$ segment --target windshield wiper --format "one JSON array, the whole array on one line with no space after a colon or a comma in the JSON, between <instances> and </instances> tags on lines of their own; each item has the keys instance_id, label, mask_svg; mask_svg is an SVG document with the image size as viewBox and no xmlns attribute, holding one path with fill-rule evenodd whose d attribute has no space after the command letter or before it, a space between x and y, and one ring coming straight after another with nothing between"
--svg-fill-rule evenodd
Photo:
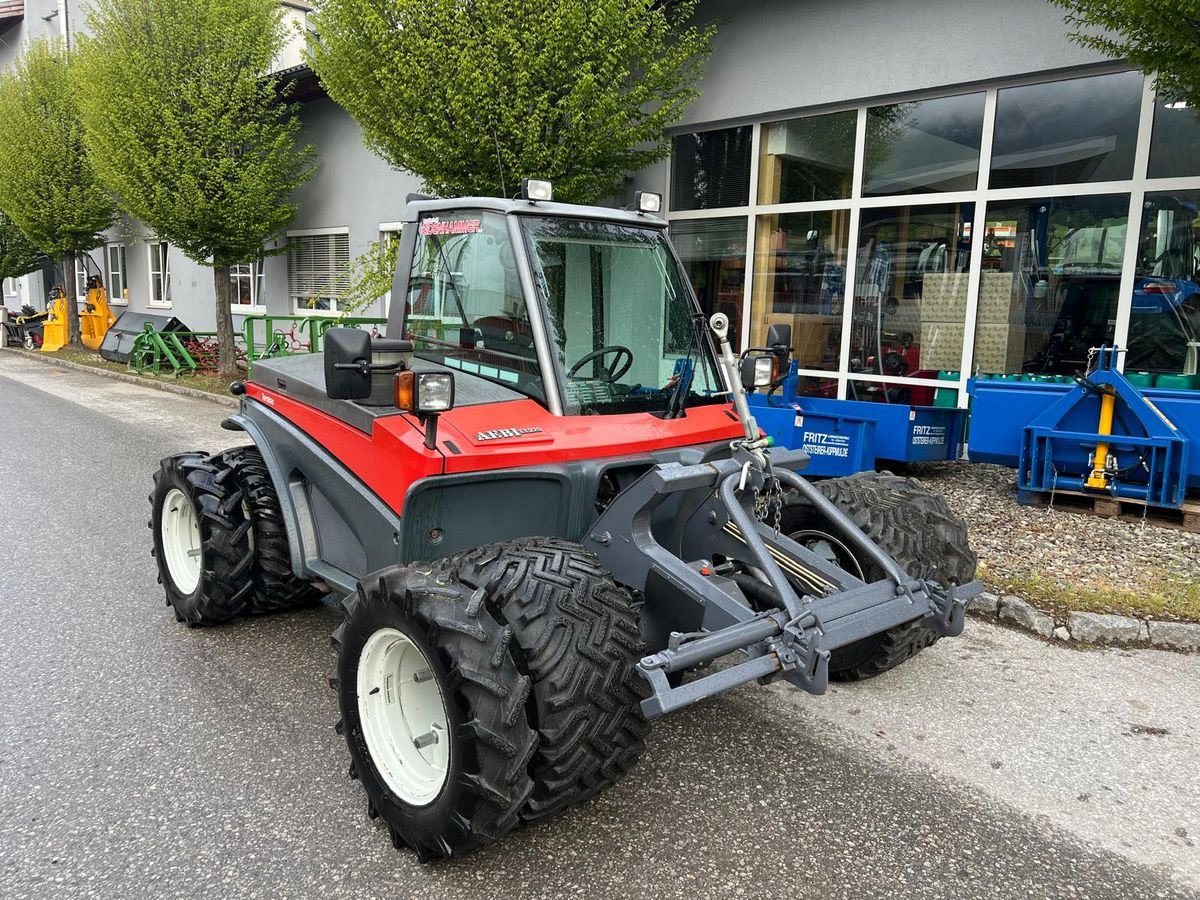
<instances>
[{"instance_id":1,"label":"windshield wiper","mask_svg":"<svg viewBox=\"0 0 1200 900\"><path fill-rule=\"evenodd\" d=\"M688 346L687 354L684 358L679 378L669 399L664 415L665 420L681 416L684 412L694 377L695 365L693 357L703 357L702 339L705 316L701 313L694 313L690 316L692 329L692 338Z\"/></svg>"}]
</instances>

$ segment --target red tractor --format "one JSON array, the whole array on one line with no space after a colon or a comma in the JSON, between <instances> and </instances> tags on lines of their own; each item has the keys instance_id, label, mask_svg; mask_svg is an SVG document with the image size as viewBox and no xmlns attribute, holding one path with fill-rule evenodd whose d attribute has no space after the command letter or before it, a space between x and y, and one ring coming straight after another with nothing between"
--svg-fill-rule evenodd
<instances>
[{"instance_id":1,"label":"red tractor","mask_svg":"<svg viewBox=\"0 0 1200 900\"><path fill-rule=\"evenodd\" d=\"M167 457L154 477L151 526L161 582L179 620L203 626L322 599L345 614L331 641L338 659L332 678L354 775L366 790L368 813L423 859L459 855L588 798L635 766L653 718L745 683L781 680L818 695L832 679L855 680L880 674L963 627L965 601L979 590L964 524L915 480L873 473L815 483L799 477L806 455L770 446L749 414L745 392L772 380L770 354L734 357L721 313L706 323L669 241L652 195L640 195L634 212L551 203L544 182L519 200L409 198L386 337L340 327L328 331L323 352L259 361L250 382L231 385L242 406L223 426L246 434L255 446Z\"/></svg>"}]
</instances>

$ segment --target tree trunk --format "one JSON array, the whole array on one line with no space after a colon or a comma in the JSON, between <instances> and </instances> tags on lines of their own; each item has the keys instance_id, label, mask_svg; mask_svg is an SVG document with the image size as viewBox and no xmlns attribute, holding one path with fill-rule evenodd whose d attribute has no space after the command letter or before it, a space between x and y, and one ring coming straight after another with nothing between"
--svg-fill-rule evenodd
<instances>
[{"instance_id":1,"label":"tree trunk","mask_svg":"<svg viewBox=\"0 0 1200 900\"><path fill-rule=\"evenodd\" d=\"M224 378L235 379L239 373L237 366L235 336L231 306L231 291L232 287L230 266L226 264L219 264L214 261L213 269L216 298L216 318L218 345L218 374Z\"/></svg>"},{"instance_id":2,"label":"tree trunk","mask_svg":"<svg viewBox=\"0 0 1200 900\"><path fill-rule=\"evenodd\" d=\"M74 348L82 348L80 320L76 292L76 257L74 253L66 253L63 258L64 283L63 288L66 298L68 337L68 345Z\"/></svg>"}]
</instances>

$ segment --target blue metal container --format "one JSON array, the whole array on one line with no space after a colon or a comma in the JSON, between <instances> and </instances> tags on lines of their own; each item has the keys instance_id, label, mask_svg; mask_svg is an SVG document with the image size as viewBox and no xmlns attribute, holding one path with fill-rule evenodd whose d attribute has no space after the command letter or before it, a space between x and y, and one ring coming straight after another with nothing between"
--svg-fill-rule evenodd
<instances>
[{"instance_id":1,"label":"blue metal container","mask_svg":"<svg viewBox=\"0 0 1200 900\"><path fill-rule=\"evenodd\" d=\"M901 462L956 460L966 418L966 410L946 407L917 406L861 401L806 397L797 401L806 414L814 413L826 416L849 416L863 418L875 423L875 456L880 459Z\"/></svg>"},{"instance_id":2,"label":"blue metal container","mask_svg":"<svg viewBox=\"0 0 1200 900\"><path fill-rule=\"evenodd\" d=\"M794 449L804 450L809 456L809 463L803 471L806 476L839 477L873 469L875 465L875 422L860 417L844 415L827 415L804 409L753 403L751 410L760 428L779 445Z\"/></svg>"}]
</instances>

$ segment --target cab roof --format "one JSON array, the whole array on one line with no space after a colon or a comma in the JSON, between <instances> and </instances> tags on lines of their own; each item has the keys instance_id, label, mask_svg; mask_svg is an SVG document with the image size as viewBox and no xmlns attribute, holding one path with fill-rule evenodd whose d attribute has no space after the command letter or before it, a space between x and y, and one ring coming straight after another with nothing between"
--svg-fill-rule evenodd
<instances>
[{"instance_id":1,"label":"cab roof","mask_svg":"<svg viewBox=\"0 0 1200 900\"><path fill-rule=\"evenodd\" d=\"M605 207L577 204L491 197L446 198L413 199L405 205L403 223L415 223L422 214L472 210L492 211L507 215L526 215L567 217L577 219L590 219L644 227L666 228L667 222L660 217L630 210L622 210Z\"/></svg>"}]
</instances>

